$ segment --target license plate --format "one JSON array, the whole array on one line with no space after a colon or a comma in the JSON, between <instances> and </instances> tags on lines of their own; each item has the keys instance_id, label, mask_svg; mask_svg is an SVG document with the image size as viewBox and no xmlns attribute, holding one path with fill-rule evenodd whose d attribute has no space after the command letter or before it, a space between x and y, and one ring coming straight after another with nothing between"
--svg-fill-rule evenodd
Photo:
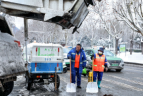
<instances>
[{"instance_id":1,"label":"license plate","mask_svg":"<svg viewBox=\"0 0 143 96\"><path fill-rule=\"evenodd\" d=\"M118 66L118 64L114 63L112 63L112 66Z\"/></svg>"}]
</instances>

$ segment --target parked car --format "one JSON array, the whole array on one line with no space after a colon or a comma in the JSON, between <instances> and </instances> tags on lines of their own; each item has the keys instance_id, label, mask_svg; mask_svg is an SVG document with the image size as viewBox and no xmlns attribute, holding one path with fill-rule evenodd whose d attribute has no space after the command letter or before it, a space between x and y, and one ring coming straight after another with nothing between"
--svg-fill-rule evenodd
<instances>
[{"instance_id":1,"label":"parked car","mask_svg":"<svg viewBox=\"0 0 143 96\"><path fill-rule=\"evenodd\" d=\"M108 50L104 50L104 55L106 56L108 65L108 69L111 70L109 69L114 69L118 72L120 72L124 67L124 63L122 59L115 56L112 52ZM85 49L85 52L87 56L90 56L99 52L98 51L97 49ZM92 60L91 60L89 64L92 64Z\"/></svg>"},{"instance_id":2,"label":"parked car","mask_svg":"<svg viewBox=\"0 0 143 96\"><path fill-rule=\"evenodd\" d=\"M67 55L71 49L72 48L64 47L63 46L63 50L64 62L67 67L68 70L70 67L70 61L67 57Z\"/></svg>"}]
</instances>

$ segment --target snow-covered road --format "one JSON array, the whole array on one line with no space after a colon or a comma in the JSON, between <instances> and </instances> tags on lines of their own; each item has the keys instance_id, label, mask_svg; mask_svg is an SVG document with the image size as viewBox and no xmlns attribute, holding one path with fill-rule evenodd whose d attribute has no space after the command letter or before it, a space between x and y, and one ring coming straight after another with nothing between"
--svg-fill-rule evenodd
<instances>
[{"instance_id":1,"label":"snow-covered road","mask_svg":"<svg viewBox=\"0 0 143 96\"><path fill-rule=\"evenodd\" d=\"M14 89L10 95L8 96L102 96L105 94L111 94L114 96L142 96L143 92L143 78L142 73L143 75L143 69L142 71L143 66L139 66L125 65L125 69L120 72L116 72L113 70L109 72L105 72L103 78L103 80L101 84L101 90L97 93L99 94L88 94L85 92L88 79L87 77L82 76L82 80L81 83L82 89L77 89L77 92L75 93L69 94L71 93L66 93L66 86L68 82L69 84L69 72L68 72L64 74L60 74L61 84L59 89L58 92L53 92L54 87L52 85L48 86L37 84L33 87L30 93L26 90L25 85L25 79L23 76L19 76L17 81L15 83Z\"/></svg>"}]
</instances>

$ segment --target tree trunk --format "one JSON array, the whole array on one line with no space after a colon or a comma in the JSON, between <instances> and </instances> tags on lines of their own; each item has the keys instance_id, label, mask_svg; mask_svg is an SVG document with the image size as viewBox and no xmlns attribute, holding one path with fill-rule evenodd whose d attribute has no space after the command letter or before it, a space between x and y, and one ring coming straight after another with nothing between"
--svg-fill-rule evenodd
<instances>
[{"instance_id":1,"label":"tree trunk","mask_svg":"<svg viewBox=\"0 0 143 96\"><path fill-rule=\"evenodd\" d=\"M118 43L119 39L115 38L115 53L117 56L118 52Z\"/></svg>"},{"instance_id":2,"label":"tree trunk","mask_svg":"<svg viewBox=\"0 0 143 96\"><path fill-rule=\"evenodd\" d=\"M133 40L131 40L130 43L130 55L132 55L133 47Z\"/></svg>"},{"instance_id":3,"label":"tree trunk","mask_svg":"<svg viewBox=\"0 0 143 96\"><path fill-rule=\"evenodd\" d=\"M142 53L143 55L143 42L141 42L141 47Z\"/></svg>"}]
</instances>

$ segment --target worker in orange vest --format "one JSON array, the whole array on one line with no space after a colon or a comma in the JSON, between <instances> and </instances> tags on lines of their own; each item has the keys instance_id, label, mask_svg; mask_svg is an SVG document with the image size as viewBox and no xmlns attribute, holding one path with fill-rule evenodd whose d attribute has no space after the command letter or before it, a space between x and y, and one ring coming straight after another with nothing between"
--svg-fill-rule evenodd
<instances>
[{"instance_id":1,"label":"worker in orange vest","mask_svg":"<svg viewBox=\"0 0 143 96\"><path fill-rule=\"evenodd\" d=\"M86 68L86 57L85 53L80 44L76 44L78 45L70 51L67 56L70 60L71 58L71 71L72 79L72 83L75 83L76 81L75 80L76 78L75 77L77 76L77 88L81 88L81 78L82 70L85 66Z\"/></svg>"},{"instance_id":2,"label":"worker in orange vest","mask_svg":"<svg viewBox=\"0 0 143 96\"><path fill-rule=\"evenodd\" d=\"M101 83L104 70L104 66L106 71L108 70L107 65L107 61L106 56L102 53L104 53L104 48L101 48L99 49L97 54L92 55L92 59L94 57L93 71L93 81L96 82L97 75L98 75L98 79L97 83L99 90L101 88L100 85Z\"/></svg>"}]
</instances>

